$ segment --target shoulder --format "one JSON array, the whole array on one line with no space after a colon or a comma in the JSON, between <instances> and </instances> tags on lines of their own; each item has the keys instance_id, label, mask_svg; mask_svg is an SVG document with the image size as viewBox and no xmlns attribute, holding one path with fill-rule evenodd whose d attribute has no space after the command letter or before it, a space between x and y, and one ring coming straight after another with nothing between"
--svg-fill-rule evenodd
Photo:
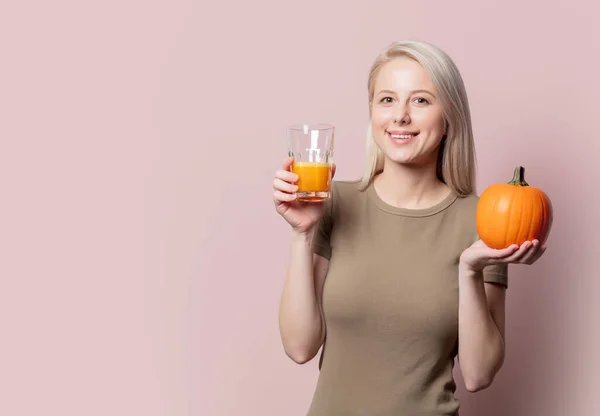
<instances>
[{"instance_id":1,"label":"shoulder","mask_svg":"<svg viewBox=\"0 0 600 416\"><path fill-rule=\"evenodd\" d=\"M335 204L339 202L351 201L361 197L365 193L360 188L361 180L336 180L332 181L332 185L331 189L333 202Z\"/></svg>"},{"instance_id":2,"label":"shoulder","mask_svg":"<svg viewBox=\"0 0 600 416\"><path fill-rule=\"evenodd\" d=\"M477 238L476 223L476 213L479 200L479 196L475 194L457 197L452 207L453 215L451 216L452 220L459 229L468 236L469 240L474 242Z\"/></svg>"},{"instance_id":3,"label":"shoulder","mask_svg":"<svg viewBox=\"0 0 600 416\"><path fill-rule=\"evenodd\" d=\"M358 205L357 202L364 198L365 192L360 190L361 180L333 180L331 187L331 196L325 203L325 214L335 218L347 213L350 208Z\"/></svg>"},{"instance_id":4,"label":"shoulder","mask_svg":"<svg viewBox=\"0 0 600 416\"><path fill-rule=\"evenodd\" d=\"M477 206L479 200L479 196L475 194L471 194L464 196L457 196L455 203L456 207L462 212L469 214L475 214Z\"/></svg>"},{"instance_id":5,"label":"shoulder","mask_svg":"<svg viewBox=\"0 0 600 416\"><path fill-rule=\"evenodd\" d=\"M356 192L360 192L360 186L361 180L332 180L332 188L336 189L339 192L349 193L351 194Z\"/></svg>"}]
</instances>

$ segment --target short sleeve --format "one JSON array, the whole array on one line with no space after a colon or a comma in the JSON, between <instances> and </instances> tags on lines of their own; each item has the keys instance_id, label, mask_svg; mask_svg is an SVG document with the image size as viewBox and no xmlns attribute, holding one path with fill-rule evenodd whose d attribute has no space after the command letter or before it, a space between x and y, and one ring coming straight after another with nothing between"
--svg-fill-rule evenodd
<instances>
[{"instance_id":1,"label":"short sleeve","mask_svg":"<svg viewBox=\"0 0 600 416\"><path fill-rule=\"evenodd\" d=\"M488 266L483 269L483 278L484 282L489 283L493 283L508 287L508 264L497 264Z\"/></svg>"},{"instance_id":2,"label":"short sleeve","mask_svg":"<svg viewBox=\"0 0 600 416\"><path fill-rule=\"evenodd\" d=\"M335 182L332 183L331 197L324 202L324 210L323 215L318 225L313 241L313 252L329 260L331 257L331 248L330 239L333 226L333 203L335 186Z\"/></svg>"}]
</instances>

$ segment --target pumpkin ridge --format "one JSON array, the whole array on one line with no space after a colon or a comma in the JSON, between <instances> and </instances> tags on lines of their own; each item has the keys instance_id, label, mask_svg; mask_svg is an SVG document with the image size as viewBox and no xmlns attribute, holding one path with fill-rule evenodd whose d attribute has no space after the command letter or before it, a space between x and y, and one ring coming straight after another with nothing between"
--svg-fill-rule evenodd
<instances>
[{"instance_id":1,"label":"pumpkin ridge","mask_svg":"<svg viewBox=\"0 0 600 416\"><path fill-rule=\"evenodd\" d=\"M509 215L504 219L509 222L506 227L508 232L503 243L505 246L507 243L507 241L512 241L518 238L518 233L514 233L516 228L515 223L513 219L515 214L514 214L516 203L515 199L519 197L516 191L516 187L511 186L511 202L510 206ZM518 232L518 227L516 231Z\"/></svg>"},{"instance_id":2,"label":"pumpkin ridge","mask_svg":"<svg viewBox=\"0 0 600 416\"><path fill-rule=\"evenodd\" d=\"M522 237L523 227L524 213L525 195L519 190L515 190L515 193L518 195L520 204L516 207L518 208L517 212L519 217L518 218L517 224L518 224L516 241L517 239L517 244L519 244Z\"/></svg>"},{"instance_id":3,"label":"pumpkin ridge","mask_svg":"<svg viewBox=\"0 0 600 416\"><path fill-rule=\"evenodd\" d=\"M541 237L539 234L541 230L543 230L545 226L546 218L546 207L544 201L544 195L540 192L536 192L538 201L539 201L541 209L540 210L540 218L536 221L532 221L531 224L532 227L536 225L537 223L537 226L535 230L533 230L538 237ZM540 239L537 240L541 243Z\"/></svg>"},{"instance_id":4,"label":"pumpkin ridge","mask_svg":"<svg viewBox=\"0 0 600 416\"><path fill-rule=\"evenodd\" d=\"M502 220L503 218L503 223L499 233L502 237L501 241L501 245L505 245L509 238L511 232L510 227L511 223L510 219L512 214L512 208L513 204L512 203L514 196L512 192L507 192L506 200L509 205L509 209L503 213ZM508 191L512 191L512 187L508 186ZM501 231L504 230L504 232Z\"/></svg>"},{"instance_id":5,"label":"pumpkin ridge","mask_svg":"<svg viewBox=\"0 0 600 416\"><path fill-rule=\"evenodd\" d=\"M530 192L524 192L522 196L522 212L520 226L521 230L520 237L520 241L524 242L529 239L529 230L531 222L533 215L533 210L531 196Z\"/></svg>"},{"instance_id":6,"label":"pumpkin ridge","mask_svg":"<svg viewBox=\"0 0 600 416\"><path fill-rule=\"evenodd\" d=\"M518 221L516 221L517 227L517 231L516 240L518 245L522 238L524 214L525 195L519 190L515 190L515 192L519 198L519 205L515 204L516 206L516 210L518 217Z\"/></svg>"},{"instance_id":7,"label":"pumpkin ridge","mask_svg":"<svg viewBox=\"0 0 600 416\"><path fill-rule=\"evenodd\" d=\"M494 240L494 245L499 245L503 244L506 236L500 231L503 229L499 227L499 221L491 222L491 220L487 220L491 223L488 225L488 229L493 223L492 233ZM491 219L498 215L499 211L498 205L500 204L500 199L493 199L493 210L490 211L490 219ZM501 219L505 219L502 216Z\"/></svg>"},{"instance_id":8,"label":"pumpkin ridge","mask_svg":"<svg viewBox=\"0 0 600 416\"><path fill-rule=\"evenodd\" d=\"M528 230L527 239L530 240L534 234L534 229L535 225L540 221L536 221L535 222L536 218L534 218L535 212L537 211L534 206L531 213L531 217L529 220L529 225ZM537 191L533 193L537 196Z\"/></svg>"},{"instance_id":9,"label":"pumpkin ridge","mask_svg":"<svg viewBox=\"0 0 600 416\"><path fill-rule=\"evenodd\" d=\"M490 226L490 220L487 218L493 218L494 212L496 212L496 204L497 206L499 200L495 199L493 200L492 201L492 205L489 210L484 217L484 224L487 224L487 227L484 227L484 229L486 236L489 234ZM492 233L493 235L497 235L495 230L491 230L493 231ZM497 244L495 240L493 244Z\"/></svg>"}]
</instances>

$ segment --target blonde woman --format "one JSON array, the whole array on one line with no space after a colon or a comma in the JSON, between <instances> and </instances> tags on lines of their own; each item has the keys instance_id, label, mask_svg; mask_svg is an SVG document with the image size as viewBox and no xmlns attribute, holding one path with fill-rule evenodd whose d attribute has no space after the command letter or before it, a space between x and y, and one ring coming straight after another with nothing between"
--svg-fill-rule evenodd
<instances>
[{"instance_id":1,"label":"blonde woman","mask_svg":"<svg viewBox=\"0 0 600 416\"><path fill-rule=\"evenodd\" d=\"M546 249L536 240L502 250L491 249L479 240L476 229L475 152L467 94L458 70L449 56L431 44L415 41L396 42L378 56L369 72L368 87L370 117L366 169L361 180L333 182L332 198L321 204L296 202L295 175L288 170L292 160L286 157L273 182L275 209L292 227L291 258L280 304L280 332L285 353L298 364L312 360L322 347L319 378L308 416L361 416L458 415L459 404L454 395L456 387L452 372L456 356L468 391L478 391L489 386L504 362L505 294L507 286L507 266L511 263L533 264Z\"/></svg>"}]
</instances>

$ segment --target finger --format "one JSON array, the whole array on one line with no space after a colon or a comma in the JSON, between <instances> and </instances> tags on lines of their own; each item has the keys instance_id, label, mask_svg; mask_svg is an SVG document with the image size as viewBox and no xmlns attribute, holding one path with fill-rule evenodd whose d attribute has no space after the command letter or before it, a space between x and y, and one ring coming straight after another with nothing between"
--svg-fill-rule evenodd
<instances>
[{"instance_id":1,"label":"finger","mask_svg":"<svg viewBox=\"0 0 600 416\"><path fill-rule=\"evenodd\" d=\"M279 179L285 181L285 182L294 183L298 180L298 175L292 172L284 170L278 170L275 175L276 179Z\"/></svg>"},{"instance_id":2,"label":"finger","mask_svg":"<svg viewBox=\"0 0 600 416\"><path fill-rule=\"evenodd\" d=\"M332 179L335 175L336 169L336 165L334 164L332 164Z\"/></svg>"},{"instance_id":3,"label":"finger","mask_svg":"<svg viewBox=\"0 0 600 416\"><path fill-rule=\"evenodd\" d=\"M540 249L539 241L535 240L534 240L525 253L520 259L520 262L526 264L532 264L536 259Z\"/></svg>"},{"instance_id":4,"label":"finger","mask_svg":"<svg viewBox=\"0 0 600 416\"><path fill-rule=\"evenodd\" d=\"M546 246L544 245L539 244L535 253L530 259L528 259L526 263L528 264L532 264L534 263L543 255L546 250Z\"/></svg>"},{"instance_id":5,"label":"finger","mask_svg":"<svg viewBox=\"0 0 600 416\"><path fill-rule=\"evenodd\" d=\"M494 250L494 254L490 257L492 257L496 259L504 259L508 258L513 255L518 251L519 247L516 243L512 245L503 249Z\"/></svg>"},{"instance_id":6,"label":"finger","mask_svg":"<svg viewBox=\"0 0 600 416\"><path fill-rule=\"evenodd\" d=\"M291 194L279 191L274 191L273 195L273 199L276 205L280 205L282 203L294 201L296 198L296 194Z\"/></svg>"},{"instance_id":7,"label":"finger","mask_svg":"<svg viewBox=\"0 0 600 416\"><path fill-rule=\"evenodd\" d=\"M516 250L514 254L505 259L507 262L512 263L521 263L522 261L523 256L527 253L532 246L532 242L528 241L526 241Z\"/></svg>"},{"instance_id":8,"label":"finger","mask_svg":"<svg viewBox=\"0 0 600 416\"><path fill-rule=\"evenodd\" d=\"M294 158L292 157L285 157L282 164L282 169L286 171L290 171L290 168L294 160Z\"/></svg>"},{"instance_id":9,"label":"finger","mask_svg":"<svg viewBox=\"0 0 600 416\"><path fill-rule=\"evenodd\" d=\"M298 186L297 185L288 183L281 179L276 178L273 182L273 188L274 190L283 192L288 193L294 193L298 190Z\"/></svg>"}]
</instances>

